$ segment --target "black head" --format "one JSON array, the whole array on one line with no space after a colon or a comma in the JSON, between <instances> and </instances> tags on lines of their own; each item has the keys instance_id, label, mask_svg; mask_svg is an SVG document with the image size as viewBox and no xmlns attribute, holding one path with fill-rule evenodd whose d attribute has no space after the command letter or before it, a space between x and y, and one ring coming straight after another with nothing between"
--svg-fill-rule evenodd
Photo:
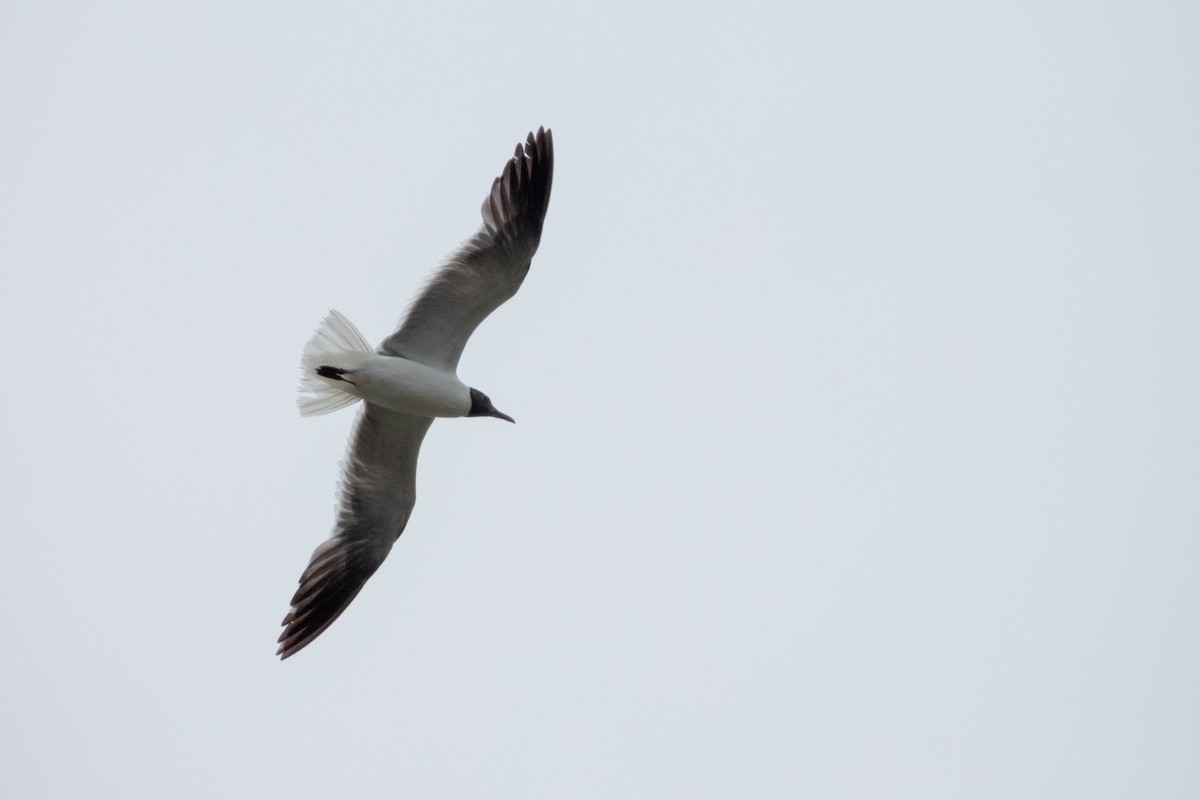
<instances>
[{"instance_id":1,"label":"black head","mask_svg":"<svg viewBox=\"0 0 1200 800\"><path fill-rule=\"evenodd\" d=\"M470 410L467 416L489 416L498 418L512 422L516 422L511 417L497 410L493 405L490 399L480 391L474 388L470 388L470 394L472 405Z\"/></svg>"}]
</instances>

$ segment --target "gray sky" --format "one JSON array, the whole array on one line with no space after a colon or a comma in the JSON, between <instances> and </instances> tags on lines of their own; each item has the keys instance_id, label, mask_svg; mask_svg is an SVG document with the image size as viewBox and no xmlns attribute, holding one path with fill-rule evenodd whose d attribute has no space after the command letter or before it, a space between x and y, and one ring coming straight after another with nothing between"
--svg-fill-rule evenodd
<instances>
[{"instance_id":1,"label":"gray sky","mask_svg":"<svg viewBox=\"0 0 1200 800\"><path fill-rule=\"evenodd\" d=\"M662 2L565 4L6 4L0 14L0 206L6 360L0 450L5 655L0 661L0 794L6 797L833 798L1193 798L1200 795L1200 154L1200 9L1193 3L666 4ZM353 413L301 420L295 406L299 351L329 307L341 309L374 342L389 333L418 284L479 223L478 204L516 142L539 124L554 127L557 179L541 248L522 292L485 323L467 348L459 373L519 421L438 421L423 449L416 512L390 558L339 622L298 657L279 664L272 645L300 571L333 522L334 488Z\"/></svg>"}]
</instances>

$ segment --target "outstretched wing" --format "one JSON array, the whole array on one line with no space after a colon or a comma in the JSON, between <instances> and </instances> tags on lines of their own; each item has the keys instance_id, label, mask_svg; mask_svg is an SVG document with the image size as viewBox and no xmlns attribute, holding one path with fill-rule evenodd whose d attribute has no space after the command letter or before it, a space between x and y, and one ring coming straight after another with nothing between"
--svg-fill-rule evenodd
<instances>
[{"instance_id":1,"label":"outstretched wing","mask_svg":"<svg viewBox=\"0 0 1200 800\"><path fill-rule=\"evenodd\" d=\"M402 414L371 404L363 404L343 471L340 507L333 534L314 551L285 617L277 655L285 659L307 646L339 617L382 563L405 527L415 503L415 473L420 446L433 419Z\"/></svg>"},{"instance_id":2,"label":"outstretched wing","mask_svg":"<svg viewBox=\"0 0 1200 800\"><path fill-rule=\"evenodd\" d=\"M414 300L398 330L381 344L379 352L408 358L439 369L455 372L465 344L478 325L494 310L517 292L528 271L531 259L537 249L550 196L553 173L553 145L551 131L539 128L537 135L530 133L494 183L482 206L483 227L440 268Z\"/></svg>"}]
</instances>

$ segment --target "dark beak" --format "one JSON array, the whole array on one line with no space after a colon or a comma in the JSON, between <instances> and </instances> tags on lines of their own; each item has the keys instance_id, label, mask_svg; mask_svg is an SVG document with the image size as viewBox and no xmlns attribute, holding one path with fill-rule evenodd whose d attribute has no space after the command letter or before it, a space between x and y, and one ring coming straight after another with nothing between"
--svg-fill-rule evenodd
<instances>
[{"instance_id":1,"label":"dark beak","mask_svg":"<svg viewBox=\"0 0 1200 800\"><path fill-rule=\"evenodd\" d=\"M516 422L512 418L496 409L489 398L477 389L469 387L470 391L471 407L467 415L472 417L483 416L490 416L505 420L511 423Z\"/></svg>"}]
</instances>

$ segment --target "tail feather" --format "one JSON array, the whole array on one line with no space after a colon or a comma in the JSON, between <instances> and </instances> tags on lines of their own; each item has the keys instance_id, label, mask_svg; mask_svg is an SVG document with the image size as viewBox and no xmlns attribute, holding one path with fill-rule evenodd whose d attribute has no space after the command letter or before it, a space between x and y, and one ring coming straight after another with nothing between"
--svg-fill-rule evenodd
<instances>
[{"instance_id":1,"label":"tail feather","mask_svg":"<svg viewBox=\"0 0 1200 800\"><path fill-rule=\"evenodd\" d=\"M353 404L359 397L345 390L349 384L336 376L348 370L342 367L349 361L357 362L359 358L347 359L347 354L373 354L375 351L353 324L338 311L332 309L305 346L301 361L302 376L298 404L302 416L312 416L328 413Z\"/></svg>"}]
</instances>

